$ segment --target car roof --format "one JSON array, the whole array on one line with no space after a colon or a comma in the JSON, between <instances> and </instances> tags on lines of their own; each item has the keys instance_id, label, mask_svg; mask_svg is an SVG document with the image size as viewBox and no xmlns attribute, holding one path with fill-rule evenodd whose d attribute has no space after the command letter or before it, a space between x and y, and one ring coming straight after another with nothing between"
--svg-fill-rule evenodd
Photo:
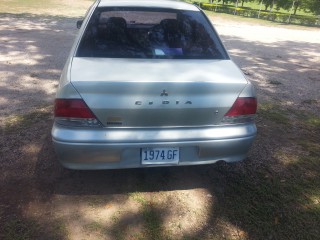
<instances>
[{"instance_id":1,"label":"car roof","mask_svg":"<svg viewBox=\"0 0 320 240\"><path fill-rule=\"evenodd\" d=\"M98 7L146 7L161 8L176 9L181 10L200 11L199 8L194 5L183 2L171 0L115 0L100 0Z\"/></svg>"}]
</instances>

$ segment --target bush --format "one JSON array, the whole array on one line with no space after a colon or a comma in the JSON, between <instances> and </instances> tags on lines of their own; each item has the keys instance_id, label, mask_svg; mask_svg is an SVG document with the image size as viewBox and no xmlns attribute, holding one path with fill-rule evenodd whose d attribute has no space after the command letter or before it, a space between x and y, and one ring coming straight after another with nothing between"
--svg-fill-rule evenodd
<instances>
[{"instance_id":1,"label":"bush","mask_svg":"<svg viewBox=\"0 0 320 240\"><path fill-rule=\"evenodd\" d=\"M259 10L253 9L251 9L247 7L236 7L228 5L213 4L205 3L200 3L201 8L205 10L213 11L230 14L235 14L241 16L254 18L258 18L266 20L278 22L283 23L288 23L290 16L290 23L296 24L316 26L320 26L320 18L318 17L311 16L291 15L287 13L274 12L264 11L260 11L260 16L259 14Z\"/></svg>"}]
</instances>

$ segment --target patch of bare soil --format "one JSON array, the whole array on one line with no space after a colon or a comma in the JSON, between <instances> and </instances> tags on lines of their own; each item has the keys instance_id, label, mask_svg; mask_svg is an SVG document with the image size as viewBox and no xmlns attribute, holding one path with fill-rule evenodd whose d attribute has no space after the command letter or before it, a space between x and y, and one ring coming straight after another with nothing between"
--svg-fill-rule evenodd
<instances>
[{"instance_id":1,"label":"patch of bare soil","mask_svg":"<svg viewBox=\"0 0 320 240\"><path fill-rule=\"evenodd\" d=\"M277 238L277 235L258 235L257 230L252 228L246 217L255 216L254 207L246 209L249 216L234 206L245 206L241 198L237 198L237 188L229 188L235 177L240 176L239 188L243 191L245 186L255 186L248 179L248 174L256 175L255 170L264 165L276 162L277 156L285 162L276 165L274 170L283 173L286 159L282 152L292 152L301 156L310 154L310 149L304 149L302 145L290 145L291 140L308 134L308 129L295 128L287 124L302 116L297 116L297 112L318 117L320 112L319 89L320 36L318 31L280 28L242 24L220 20L215 21L216 27L232 57L256 87L261 105L257 122L259 134L247 161L231 165L221 164L207 166L101 171L74 171L63 169L58 163L52 147L50 132L52 124L51 107L60 73L75 35L75 19L48 17L44 19L28 16L7 14L0 17L0 118L1 122L0 153L0 164L2 171L0 180L0 239L177 239L188 238L211 239L215 238L240 239ZM274 213L271 218L273 222L278 222L282 213ZM267 173L263 178L266 185L270 182ZM311 134L313 143L317 141L317 134ZM227 206L233 210L234 214L227 214ZM263 227L256 221L257 229Z\"/></svg>"}]
</instances>

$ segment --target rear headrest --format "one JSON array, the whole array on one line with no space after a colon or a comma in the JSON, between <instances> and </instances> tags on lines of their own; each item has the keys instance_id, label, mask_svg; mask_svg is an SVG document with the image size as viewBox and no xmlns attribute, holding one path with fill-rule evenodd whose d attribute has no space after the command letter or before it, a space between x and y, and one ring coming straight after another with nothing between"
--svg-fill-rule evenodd
<instances>
[{"instance_id":1,"label":"rear headrest","mask_svg":"<svg viewBox=\"0 0 320 240\"><path fill-rule=\"evenodd\" d=\"M106 25L108 26L106 27L114 27L124 29L127 27L126 20L124 18L120 17L110 17L107 21Z\"/></svg>"},{"instance_id":2,"label":"rear headrest","mask_svg":"<svg viewBox=\"0 0 320 240\"><path fill-rule=\"evenodd\" d=\"M165 19L160 22L161 27L166 31L173 32L177 32L179 29L179 25L178 20L174 19Z\"/></svg>"}]
</instances>

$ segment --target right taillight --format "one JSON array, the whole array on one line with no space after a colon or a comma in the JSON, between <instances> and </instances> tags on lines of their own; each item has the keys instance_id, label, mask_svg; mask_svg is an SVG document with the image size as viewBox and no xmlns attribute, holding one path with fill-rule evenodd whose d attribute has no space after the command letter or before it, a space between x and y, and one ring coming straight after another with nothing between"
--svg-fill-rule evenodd
<instances>
[{"instance_id":1,"label":"right taillight","mask_svg":"<svg viewBox=\"0 0 320 240\"><path fill-rule=\"evenodd\" d=\"M230 110L224 115L227 116L232 117L236 116L245 115L255 114L257 109L257 102L256 98L248 97L242 97L244 98L238 97L240 98L237 98Z\"/></svg>"},{"instance_id":2,"label":"right taillight","mask_svg":"<svg viewBox=\"0 0 320 240\"><path fill-rule=\"evenodd\" d=\"M224 123L231 123L229 124L235 123L239 123L252 122L256 113L257 107L257 102L256 98L252 97L238 97L231 108L230 109L225 115L222 121Z\"/></svg>"},{"instance_id":3,"label":"right taillight","mask_svg":"<svg viewBox=\"0 0 320 240\"><path fill-rule=\"evenodd\" d=\"M58 124L69 126L82 127L100 127L101 125L89 108L82 99L55 99L54 113L55 119Z\"/></svg>"}]
</instances>

